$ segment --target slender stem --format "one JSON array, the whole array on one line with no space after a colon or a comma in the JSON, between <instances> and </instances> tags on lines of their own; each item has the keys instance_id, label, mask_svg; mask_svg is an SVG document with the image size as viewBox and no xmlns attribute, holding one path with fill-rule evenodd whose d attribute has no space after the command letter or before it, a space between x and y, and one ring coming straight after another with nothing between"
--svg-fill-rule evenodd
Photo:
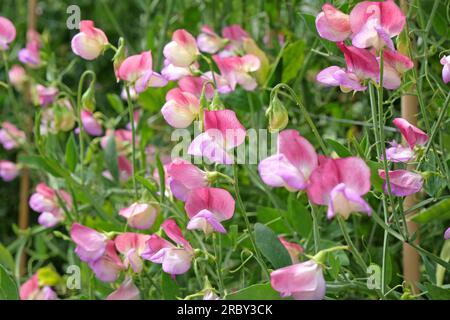
<instances>
[{"instance_id":1,"label":"slender stem","mask_svg":"<svg viewBox=\"0 0 450 320\"><path fill-rule=\"evenodd\" d=\"M224 284L222 274L221 265L220 267L221 262L221 258L219 253L218 251L217 244L216 233L213 233L213 244L216 269L216 271L218 279L219 291L220 289L221 293L224 293Z\"/></svg>"},{"instance_id":2,"label":"slender stem","mask_svg":"<svg viewBox=\"0 0 450 320\"><path fill-rule=\"evenodd\" d=\"M311 209L311 214L313 222L313 232L314 248L314 252L317 253L319 252L320 246L320 235L318 223L318 218L317 213L313 204L310 203Z\"/></svg>"},{"instance_id":3,"label":"slender stem","mask_svg":"<svg viewBox=\"0 0 450 320\"><path fill-rule=\"evenodd\" d=\"M132 136L132 177L135 196L136 200L138 195L137 189L136 178L135 173L136 175L136 153L135 138L136 134L135 131L134 110L134 105L131 98L129 87L127 84L125 87L126 89L128 105L130 122L131 122Z\"/></svg>"},{"instance_id":4,"label":"slender stem","mask_svg":"<svg viewBox=\"0 0 450 320\"><path fill-rule=\"evenodd\" d=\"M233 164L234 180L235 181L234 186L235 193L237 200L238 206L242 213L246 226L253 249L255 253L255 257L262 269L268 278L269 276L268 269L262 258L260 253L256 245L256 241L247 214L245 206L241 199L240 194L238 179L238 166Z\"/></svg>"},{"instance_id":5,"label":"slender stem","mask_svg":"<svg viewBox=\"0 0 450 320\"><path fill-rule=\"evenodd\" d=\"M359 265L364 273L368 272L367 271L367 265L359 252L355 246L349 235L345 222L341 216L339 216L341 215L337 216L338 223L345 240L356 260Z\"/></svg>"}]
</instances>

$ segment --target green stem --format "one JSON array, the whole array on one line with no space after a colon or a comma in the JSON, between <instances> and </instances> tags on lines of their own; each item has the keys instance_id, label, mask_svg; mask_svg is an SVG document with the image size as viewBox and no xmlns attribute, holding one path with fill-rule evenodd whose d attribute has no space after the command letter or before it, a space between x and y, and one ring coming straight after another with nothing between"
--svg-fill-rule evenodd
<instances>
[{"instance_id":1,"label":"green stem","mask_svg":"<svg viewBox=\"0 0 450 320\"><path fill-rule=\"evenodd\" d=\"M136 134L135 131L134 110L134 106L131 97L128 84L125 87L126 89L128 105L130 122L131 122L132 136L132 177L135 196L136 200L138 195L137 189L136 178L136 153L135 138Z\"/></svg>"},{"instance_id":2,"label":"green stem","mask_svg":"<svg viewBox=\"0 0 450 320\"><path fill-rule=\"evenodd\" d=\"M221 257L218 251L216 241L217 241L216 237L217 237L216 233L213 233L212 238L213 238L214 258L215 263L216 267L216 271L218 279L218 283L219 289L221 293L224 293L224 284L222 274L221 265L220 267L221 261Z\"/></svg>"},{"instance_id":3,"label":"green stem","mask_svg":"<svg viewBox=\"0 0 450 320\"><path fill-rule=\"evenodd\" d=\"M367 272L367 265L359 252L355 246L349 235L345 222L342 217L339 215L337 217L338 223L345 240L356 260L356 261L361 268L364 274Z\"/></svg>"},{"instance_id":4,"label":"green stem","mask_svg":"<svg viewBox=\"0 0 450 320\"><path fill-rule=\"evenodd\" d=\"M311 214L313 222L313 232L314 248L314 252L317 253L319 252L320 246L320 234L319 229L317 212L315 210L314 204L310 203L311 209Z\"/></svg>"}]
</instances>

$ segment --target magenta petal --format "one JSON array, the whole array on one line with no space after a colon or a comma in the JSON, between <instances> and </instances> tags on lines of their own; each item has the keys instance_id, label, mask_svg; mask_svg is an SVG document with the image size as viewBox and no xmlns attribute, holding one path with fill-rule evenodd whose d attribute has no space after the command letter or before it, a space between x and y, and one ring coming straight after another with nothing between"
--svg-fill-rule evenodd
<instances>
[{"instance_id":1,"label":"magenta petal","mask_svg":"<svg viewBox=\"0 0 450 320\"><path fill-rule=\"evenodd\" d=\"M406 120L402 118L394 118L393 123L400 131L407 142L409 144L410 148L414 148L415 145L423 145L427 142L429 138L427 134L418 128L411 124Z\"/></svg>"},{"instance_id":2,"label":"magenta petal","mask_svg":"<svg viewBox=\"0 0 450 320\"><path fill-rule=\"evenodd\" d=\"M235 208L235 202L232 196L227 190L218 188L200 188L192 191L189 196L187 200L185 205L185 209L189 217L192 218L200 212L205 209L213 213L220 221L229 219L233 216Z\"/></svg>"},{"instance_id":3,"label":"magenta petal","mask_svg":"<svg viewBox=\"0 0 450 320\"><path fill-rule=\"evenodd\" d=\"M205 111L204 117L205 125L205 130L214 129L219 130L222 134L225 139L225 146L226 150L238 146L244 142L246 134L246 131L244 127L240 122L237 117L235 112L231 110L225 109L226 110Z\"/></svg>"},{"instance_id":4,"label":"magenta petal","mask_svg":"<svg viewBox=\"0 0 450 320\"><path fill-rule=\"evenodd\" d=\"M161 226L162 228L169 238L179 245L184 246L190 248L190 244L189 243L184 237L179 227L173 219L168 219L162 223Z\"/></svg>"},{"instance_id":5,"label":"magenta petal","mask_svg":"<svg viewBox=\"0 0 450 320\"><path fill-rule=\"evenodd\" d=\"M259 163L258 168L259 174L264 183L270 186L275 187L285 187L292 191L297 190L303 190L306 186L306 180L302 172L291 163L284 154L276 154L263 160Z\"/></svg>"},{"instance_id":6,"label":"magenta petal","mask_svg":"<svg viewBox=\"0 0 450 320\"><path fill-rule=\"evenodd\" d=\"M138 288L133 284L132 279L131 277L126 277L124 281L117 290L116 290L109 295L106 299L107 300L139 300L140 298L140 293Z\"/></svg>"},{"instance_id":7,"label":"magenta petal","mask_svg":"<svg viewBox=\"0 0 450 320\"><path fill-rule=\"evenodd\" d=\"M391 191L395 196L406 196L417 193L422 189L423 183L423 177L419 174L406 170L394 170L389 172L389 179ZM379 176L384 180L386 180L386 176L385 171L379 169ZM384 193L389 193L386 181L383 185Z\"/></svg>"},{"instance_id":8,"label":"magenta petal","mask_svg":"<svg viewBox=\"0 0 450 320\"><path fill-rule=\"evenodd\" d=\"M222 233L226 233L226 230L220 222L221 221L220 217L218 218L215 214L208 210L204 209L197 214L191 218L187 226L187 230L192 230L197 229L202 230L205 234L209 234L215 231Z\"/></svg>"}]
</instances>

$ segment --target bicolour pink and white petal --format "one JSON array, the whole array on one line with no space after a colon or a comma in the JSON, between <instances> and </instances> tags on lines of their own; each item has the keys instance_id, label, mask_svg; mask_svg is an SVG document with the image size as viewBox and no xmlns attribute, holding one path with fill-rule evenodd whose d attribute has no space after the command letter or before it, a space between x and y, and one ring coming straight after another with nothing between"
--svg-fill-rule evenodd
<instances>
[{"instance_id":1,"label":"bicolour pink and white petal","mask_svg":"<svg viewBox=\"0 0 450 320\"><path fill-rule=\"evenodd\" d=\"M127 276L124 281L117 290L116 290L109 295L106 299L107 300L139 300L140 298L140 293L139 289L135 286L132 280L132 278Z\"/></svg>"},{"instance_id":2,"label":"bicolour pink and white petal","mask_svg":"<svg viewBox=\"0 0 450 320\"><path fill-rule=\"evenodd\" d=\"M392 123L398 128L410 147L410 148L414 148L414 146L418 145L422 145L426 144L430 137L424 132L418 128L411 124L405 119L401 118L395 118Z\"/></svg>"},{"instance_id":3,"label":"bicolour pink and white petal","mask_svg":"<svg viewBox=\"0 0 450 320\"><path fill-rule=\"evenodd\" d=\"M318 14L315 21L317 30L320 36L325 39L332 41L343 41L349 37L351 33L350 22L349 15L345 14L339 10L338 10L330 4L326 4L322 6L322 11Z\"/></svg>"},{"instance_id":4,"label":"bicolour pink and white petal","mask_svg":"<svg viewBox=\"0 0 450 320\"><path fill-rule=\"evenodd\" d=\"M207 25L203 25L201 29L201 32L197 38L197 45L200 50L200 51L205 52L210 54L214 54L218 51L225 45L226 41L216 34L212 28Z\"/></svg>"},{"instance_id":5,"label":"bicolour pink and white petal","mask_svg":"<svg viewBox=\"0 0 450 320\"><path fill-rule=\"evenodd\" d=\"M127 222L130 227L143 230L151 228L153 225L159 212L159 206L155 203L152 204L135 202L128 207L124 208L119 211L119 215L127 219Z\"/></svg>"},{"instance_id":6,"label":"bicolour pink and white petal","mask_svg":"<svg viewBox=\"0 0 450 320\"><path fill-rule=\"evenodd\" d=\"M324 298L326 289L326 283L323 274L322 267L312 260L308 260L308 261L296 264L275 270L270 274L272 288L279 292L282 297L292 296L296 300L320 300Z\"/></svg>"},{"instance_id":7,"label":"bicolour pink and white petal","mask_svg":"<svg viewBox=\"0 0 450 320\"><path fill-rule=\"evenodd\" d=\"M340 49L344 54L344 56L347 66L347 70L352 73L356 74L359 79L372 79L377 80L379 77L379 70L380 72L379 64L374 54L367 50L355 47L356 46L348 46L341 42L337 43L337 44Z\"/></svg>"},{"instance_id":8,"label":"bicolour pink and white petal","mask_svg":"<svg viewBox=\"0 0 450 320\"><path fill-rule=\"evenodd\" d=\"M130 265L134 272L138 273L142 271L143 263L141 258L141 254L146 251L146 244L150 237L151 236L142 234L130 232L126 232L119 235L114 239L114 243L117 250L119 252L124 256L124 265L127 269Z\"/></svg>"},{"instance_id":9,"label":"bicolour pink and white petal","mask_svg":"<svg viewBox=\"0 0 450 320\"><path fill-rule=\"evenodd\" d=\"M169 186L173 195L178 199L182 201L186 201L191 191L200 188L207 186L207 177L205 172L194 165L185 160L181 159L174 159L167 167L167 174L169 178Z\"/></svg>"},{"instance_id":10,"label":"bicolour pink and white petal","mask_svg":"<svg viewBox=\"0 0 450 320\"><path fill-rule=\"evenodd\" d=\"M80 33L76 34L73 38L71 44L72 50L76 55L80 56L84 59L89 60L94 60L104 51L105 47L109 43L107 38L104 32L100 29L94 27L94 22L89 20L84 20L80 22Z\"/></svg>"},{"instance_id":11,"label":"bicolour pink and white petal","mask_svg":"<svg viewBox=\"0 0 450 320\"><path fill-rule=\"evenodd\" d=\"M338 215L339 215L346 219L350 216L350 213L357 212L362 212L366 213L370 216L372 210L365 200L356 192L352 189L348 187L343 183L340 183L331 190L330 197L327 214L327 218L330 219Z\"/></svg>"},{"instance_id":12,"label":"bicolour pink and white petal","mask_svg":"<svg viewBox=\"0 0 450 320\"><path fill-rule=\"evenodd\" d=\"M9 45L16 37L16 30L14 24L8 19L4 17L0 16L0 51L9 49Z\"/></svg>"},{"instance_id":13,"label":"bicolour pink and white petal","mask_svg":"<svg viewBox=\"0 0 450 320\"><path fill-rule=\"evenodd\" d=\"M225 139L222 134L218 129L210 129L196 136L189 146L188 150L188 154L199 157L203 157L204 161L208 161L211 163L230 165L234 163L234 156L227 151L225 147Z\"/></svg>"},{"instance_id":14,"label":"bicolour pink and white petal","mask_svg":"<svg viewBox=\"0 0 450 320\"><path fill-rule=\"evenodd\" d=\"M172 41L167 44L166 45L163 50L164 57L172 64L178 67L188 67L195 62L199 53L197 46L196 40L190 33L183 29L179 29L174 32L172 37Z\"/></svg>"},{"instance_id":15,"label":"bicolour pink and white petal","mask_svg":"<svg viewBox=\"0 0 450 320\"><path fill-rule=\"evenodd\" d=\"M88 262L97 260L103 255L106 249L108 239L105 235L98 232L90 228L74 222L70 230L70 235L72 239L77 245L75 251L82 261Z\"/></svg>"},{"instance_id":16,"label":"bicolour pink and white petal","mask_svg":"<svg viewBox=\"0 0 450 320\"><path fill-rule=\"evenodd\" d=\"M241 123L233 110L225 109L223 110L205 111L204 115L204 119L205 131L213 129L218 130L223 136L225 145L224 146L226 150L229 150L240 145L245 141L246 133L245 127Z\"/></svg>"},{"instance_id":17,"label":"bicolour pink and white petal","mask_svg":"<svg viewBox=\"0 0 450 320\"><path fill-rule=\"evenodd\" d=\"M101 257L95 260L89 262L89 267L93 270L95 274L98 279L104 282L112 282L116 281L121 271L126 270L121 260L116 251L114 243L112 240L108 240L105 251Z\"/></svg>"},{"instance_id":18,"label":"bicolour pink and white petal","mask_svg":"<svg viewBox=\"0 0 450 320\"><path fill-rule=\"evenodd\" d=\"M389 178L390 188L393 195L401 197L410 195L414 194L418 192L422 189L423 185L423 179L422 175L411 171L405 170L394 170L389 172ZM379 175L385 182L382 187L387 194L389 190L387 184L386 178L386 174L384 170L379 170Z\"/></svg>"},{"instance_id":19,"label":"bicolour pink and white petal","mask_svg":"<svg viewBox=\"0 0 450 320\"><path fill-rule=\"evenodd\" d=\"M199 98L200 98L204 87L205 89L205 97L208 99L212 99L214 95L214 90L213 85L209 83L207 85L206 83L209 79L203 76L201 77L196 77L188 75L189 76L185 76L178 81L178 85L179 89L183 92L187 92Z\"/></svg>"},{"instance_id":20,"label":"bicolour pink and white petal","mask_svg":"<svg viewBox=\"0 0 450 320\"><path fill-rule=\"evenodd\" d=\"M198 98L194 95L188 92L183 92L180 88L176 88L169 91L166 96L166 102L162 108L161 112L164 118L168 124L175 128L185 128L189 126L195 119L198 115L200 108L200 103Z\"/></svg>"}]
</instances>

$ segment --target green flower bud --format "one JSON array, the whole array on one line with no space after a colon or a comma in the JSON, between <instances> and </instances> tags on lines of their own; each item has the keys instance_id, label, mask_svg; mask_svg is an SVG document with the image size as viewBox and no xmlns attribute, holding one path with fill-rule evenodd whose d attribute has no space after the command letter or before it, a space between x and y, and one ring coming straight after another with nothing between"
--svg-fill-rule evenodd
<instances>
[{"instance_id":1,"label":"green flower bud","mask_svg":"<svg viewBox=\"0 0 450 320\"><path fill-rule=\"evenodd\" d=\"M276 95L272 100L270 105L267 111L266 110L266 115L269 120L269 131L274 132L282 130L286 127L289 121L289 118L287 110L279 98Z\"/></svg>"}]
</instances>

